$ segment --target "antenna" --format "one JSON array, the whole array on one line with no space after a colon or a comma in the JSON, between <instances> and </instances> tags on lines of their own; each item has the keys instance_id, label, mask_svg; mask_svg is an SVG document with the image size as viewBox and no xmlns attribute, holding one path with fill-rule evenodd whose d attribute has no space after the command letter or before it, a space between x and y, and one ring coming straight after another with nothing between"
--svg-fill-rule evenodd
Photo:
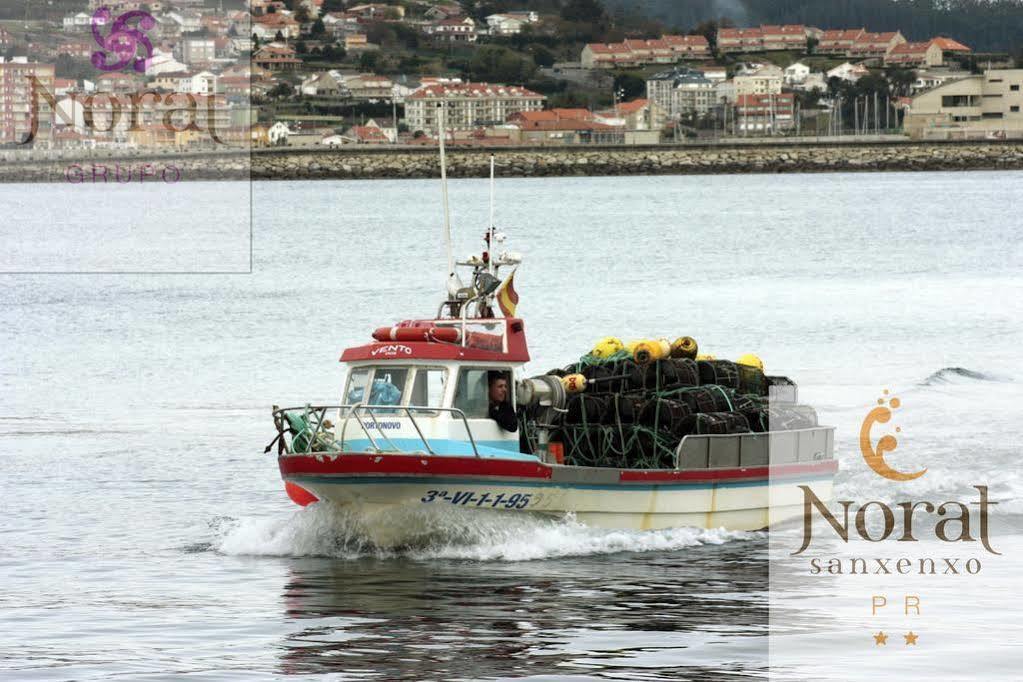
<instances>
[{"instance_id":1,"label":"antenna","mask_svg":"<svg viewBox=\"0 0 1023 682\"><path fill-rule=\"evenodd\" d=\"M490 215L488 239L488 247L490 254L488 265L488 270L492 275L495 271L494 260L494 237L495 227L494 216L495 194L495 156L491 153L490 160Z\"/></svg>"}]
</instances>

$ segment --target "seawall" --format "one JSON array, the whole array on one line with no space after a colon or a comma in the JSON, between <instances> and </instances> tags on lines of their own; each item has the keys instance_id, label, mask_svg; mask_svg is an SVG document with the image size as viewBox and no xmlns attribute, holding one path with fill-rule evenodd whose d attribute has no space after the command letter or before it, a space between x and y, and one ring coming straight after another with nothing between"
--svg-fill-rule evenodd
<instances>
[{"instance_id":1,"label":"seawall","mask_svg":"<svg viewBox=\"0 0 1023 682\"><path fill-rule=\"evenodd\" d=\"M635 147L572 147L452 148L448 154L448 172L451 177L486 177L489 172L489 156L494 153L501 177L518 177L862 171L921 171L990 169L1023 170L1023 142L992 142L917 142L670 145ZM245 153L228 152L103 155L84 157L65 154L46 159L3 160L0 164L0 182L57 182L112 183L116 181L155 182L225 179L281 180L371 178L432 178L438 175L438 155L435 147L350 147L336 149L280 148Z\"/></svg>"}]
</instances>

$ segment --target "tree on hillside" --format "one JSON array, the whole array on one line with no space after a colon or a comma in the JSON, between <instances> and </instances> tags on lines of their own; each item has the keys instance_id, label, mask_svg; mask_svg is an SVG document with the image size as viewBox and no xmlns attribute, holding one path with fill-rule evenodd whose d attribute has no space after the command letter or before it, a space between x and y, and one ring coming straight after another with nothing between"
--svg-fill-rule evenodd
<instances>
[{"instance_id":1,"label":"tree on hillside","mask_svg":"<svg viewBox=\"0 0 1023 682\"><path fill-rule=\"evenodd\" d=\"M532 59L522 56L512 50L501 46L487 45L478 49L469 61L468 69L471 80L490 81L502 83L523 83L531 78L536 69L536 65Z\"/></svg>"},{"instance_id":2,"label":"tree on hillside","mask_svg":"<svg viewBox=\"0 0 1023 682\"><path fill-rule=\"evenodd\" d=\"M317 18L313 23L310 32L311 36L316 37L322 36L326 34L326 28L324 23L321 18Z\"/></svg>"},{"instance_id":3,"label":"tree on hillside","mask_svg":"<svg viewBox=\"0 0 1023 682\"><path fill-rule=\"evenodd\" d=\"M603 5L597 0L567 0L561 11L561 16L565 21L594 23L607 20L607 15Z\"/></svg>"},{"instance_id":4,"label":"tree on hillside","mask_svg":"<svg viewBox=\"0 0 1023 682\"><path fill-rule=\"evenodd\" d=\"M371 71L375 69L379 60L379 53L372 51L362 52L359 61L360 68L369 71Z\"/></svg>"},{"instance_id":5,"label":"tree on hillside","mask_svg":"<svg viewBox=\"0 0 1023 682\"><path fill-rule=\"evenodd\" d=\"M621 98L622 101L627 101L644 95L646 90L646 80L636 73L627 72L616 75L614 79L614 90L622 93Z\"/></svg>"},{"instance_id":6,"label":"tree on hillside","mask_svg":"<svg viewBox=\"0 0 1023 682\"><path fill-rule=\"evenodd\" d=\"M912 87L916 80L916 72L910 69L900 68L890 68L885 71L885 77L888 81L890 93L894 96L908 96Z\"/></svg>"},{"instance_id":7,"label":"tree on hillside","mask_svg":"<svg viewBox=\"0 0 1023 682\"><path fill-rule=\"evenodd\" d=\"M277 99L283 99L290 98L295 92L293 87L288 82L281 82L273 88L267 93L269 97Z\"/></svg>"},{"instance_id":8,"label":"tree on hillside","mask_svg":"<svg viewBox=\"0 0 1023 682\"><path fill-rule=\"evenodd\" d=\"M717 33L720 28L729 28L734 25L732 21L726 17L703 21L697 24L689 33L691 35L701 35L706 38L712 50L716 50L717 44Z\"/></svg>"},{"instance_id":9,"label":"tree on hillside","mask_svg":"<svg viewBox=\"0 0 1023 682\"><path fill-rule=\"evenodd\" d=\"M536 65L540 67L549 67L553 65L556 59L554 53L542 44L534 43L529 46L529 51Z\"/></svg>"}]
</instances>

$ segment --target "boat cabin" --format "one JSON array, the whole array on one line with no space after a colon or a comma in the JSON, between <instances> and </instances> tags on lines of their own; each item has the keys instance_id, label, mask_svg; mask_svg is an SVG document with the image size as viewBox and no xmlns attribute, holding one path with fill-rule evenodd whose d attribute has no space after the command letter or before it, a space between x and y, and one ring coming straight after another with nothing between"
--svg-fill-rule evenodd
<instances>
[{"instance_id":1,"label":"boat cabin","mask_svg":"<svg viewBox=\"0 0 1023 682\"><path fill-rule=\"evenodd\" d=\"M407 321L375 330L372 343L346 349L340 358L348 369L334 436L345 452L439 453L483 457L534 457L520 452L520 432L504 430L489 414L491 381L506 380L506 401L515 413L515 380L529 359L523 322L516 318L451 320L447 319Z\"/></svg>"}]
</instances>

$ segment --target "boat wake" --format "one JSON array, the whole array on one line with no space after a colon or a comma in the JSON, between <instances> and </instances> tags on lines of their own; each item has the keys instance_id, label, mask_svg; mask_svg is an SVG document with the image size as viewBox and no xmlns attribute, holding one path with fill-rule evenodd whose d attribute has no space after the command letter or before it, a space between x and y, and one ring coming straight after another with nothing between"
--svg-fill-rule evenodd
<instances>
[{"instance_id":1,"label":"boat wake","mask_svg":"<svg viewBox=\"0 0 1023 682\"><path fill-rule=\"evenodd\" d=\"M285 518L269 519L261 518L219 519L212 524L215 536L209 549L228 555L303 557L307 556L352 559L369 558L446 559L511 562L632 552L675 551L690 547L764 538L763 533L687 528L653 531L604 530L586 527L569 517L558 519L484 511L468 514L438 510L396 510L368 515L322 503L300 510Z\"/></svg>"},{"instance_id":2,"label":"boat wake","mask_svg":"<svg viewBox=\"0 0 1023 682\"><path fill-rule=\"evenodd\" d=\"M976 381L999 382L1010 381L1005 377L996 375L972 370L960 367L945 367L933 373L924 380L920 385L925 386L930 386L942 384L959 383L966 381Z\"/></svg>"}]
</instances>

